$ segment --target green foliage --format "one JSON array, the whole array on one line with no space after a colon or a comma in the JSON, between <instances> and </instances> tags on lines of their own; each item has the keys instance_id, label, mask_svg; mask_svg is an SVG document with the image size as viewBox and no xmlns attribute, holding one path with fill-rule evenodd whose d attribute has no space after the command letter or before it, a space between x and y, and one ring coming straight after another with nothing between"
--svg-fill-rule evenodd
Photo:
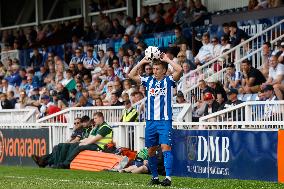
<instances>
[{"instance_id":1,"label":"green foliage","mask_svg":"<svg viewBox=\"0 0 284 189\"><path fill-rule=\"evenodd\" d=\"M58 188L56 189L67 188L69 189L74 188L83 188L81 189L90 188L110 189L114 188L131 189L137 188L141 189L148 188L154 188L147 186L150 179L150 175L139 175L122 173L106 172L96 172L80 171L66 170L52 169L44 168L46 169L27 167L22 167L0 166L0 188L26 189L39 188ZM173 185L169 188L179 189L177 188L212 189L242 189L240 188L249 189L276 189L284 188L284 184L280 184L267 182L255 181L230 180L226 179L198 179L179 177L173 177ZM155 188L165 188L160 186Z\"/></svg>"}]
</instances>

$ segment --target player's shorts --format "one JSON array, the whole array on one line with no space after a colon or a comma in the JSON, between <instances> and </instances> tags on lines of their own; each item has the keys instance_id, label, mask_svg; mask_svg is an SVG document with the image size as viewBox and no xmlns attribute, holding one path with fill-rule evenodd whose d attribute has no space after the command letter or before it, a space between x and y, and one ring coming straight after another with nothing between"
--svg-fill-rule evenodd
<instances>
[{"instance_id":1,"label":"player's shorts","mask_svg":"<svg viewBox=\"0 0 284 189\"><path fill-rule=\"evenodd\" d=\"M171 138L172 132L172 121L166 120L167 121L163 120L164 121L146 121L145 136L145 146L148 147L158 146L160 144L165 144L171 146L172 144Z\"/></svg>"}]
</instances>

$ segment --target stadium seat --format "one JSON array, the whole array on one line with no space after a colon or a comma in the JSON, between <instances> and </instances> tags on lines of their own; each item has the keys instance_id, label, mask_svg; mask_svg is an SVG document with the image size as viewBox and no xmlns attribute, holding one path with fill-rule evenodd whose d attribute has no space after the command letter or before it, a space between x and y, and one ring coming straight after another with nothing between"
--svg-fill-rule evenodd
<instances>
[{"instance_id":1,"label":"stadium seat","mask_svg":"<svg viewBox=\"0 0 284 189\"><path fill-rule=\"evenodd\" d=\"M100 152L94 151L86 150L81 152L80 152L71 163L70 168L70 169L77 170L95 171L99 171L108 170L113 168L119 164L123 159L125 157L109 153Z\"/></svg>"}]
</instances>

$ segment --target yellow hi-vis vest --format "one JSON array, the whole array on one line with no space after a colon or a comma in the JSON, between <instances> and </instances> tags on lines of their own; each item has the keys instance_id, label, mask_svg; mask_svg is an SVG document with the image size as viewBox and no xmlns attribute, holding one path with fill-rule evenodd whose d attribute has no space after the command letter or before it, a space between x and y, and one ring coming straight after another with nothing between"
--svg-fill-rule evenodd
<instances>
[{"instance_id":1,"label":"yellow hi-vis vest","mask_svg":"<svg viewBox=\"0 0 284 189\"><path fill-rule=\"evenodd\" d=\"M113 139L113 131L109 125L105 124L104 124L101 126L100 127L97 132L104 127L107 127L111 129L111 132L107 135L95 143L102 149L104 149L106 144L111 143Z\"/></svg>"},{"instance_id":2,"label":"yellow hi-vis vest","mask_svg":"<svg viewBox=\"0 0 284 189\"><path fill-rule=\"evenodd\" d=\"M138 114L136 109L134 108L132 108L129 112L125 109L123 113L122 122L138 122Z\"/></svg>"}]
</instances>

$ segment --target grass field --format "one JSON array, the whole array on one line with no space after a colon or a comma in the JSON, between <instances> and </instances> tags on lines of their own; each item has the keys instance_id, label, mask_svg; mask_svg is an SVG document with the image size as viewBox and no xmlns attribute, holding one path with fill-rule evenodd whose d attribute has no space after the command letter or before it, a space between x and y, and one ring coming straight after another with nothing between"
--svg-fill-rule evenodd
<instances>
[{"instance_id":1,"label":"grass field","mask_svg":"<svg viewBox=\"0 0 284 189\"><path fill-rule=\"evenodd\" d=\"M78 188L82 189L89 188L95 188L108 189L117 188L130 189L137 188L141 189L148 188L165 188L161 186L157 187L152 187L146 186L151 176L147 175L122 174L110 172L98 172L77 171L67 170L45 169L26 167L14 167L0 166L0 188L11 189L19 188L19 189L42 188L55 188L59 189L64 188ZM189 178L173 177L173 186L168 188L176 189L180 188L209 189L238 189L242 188L247 189L284 189L284 184L280 184L267 182L253 181L229 180L197 179Z\"/></svg>"}]
</instances>

